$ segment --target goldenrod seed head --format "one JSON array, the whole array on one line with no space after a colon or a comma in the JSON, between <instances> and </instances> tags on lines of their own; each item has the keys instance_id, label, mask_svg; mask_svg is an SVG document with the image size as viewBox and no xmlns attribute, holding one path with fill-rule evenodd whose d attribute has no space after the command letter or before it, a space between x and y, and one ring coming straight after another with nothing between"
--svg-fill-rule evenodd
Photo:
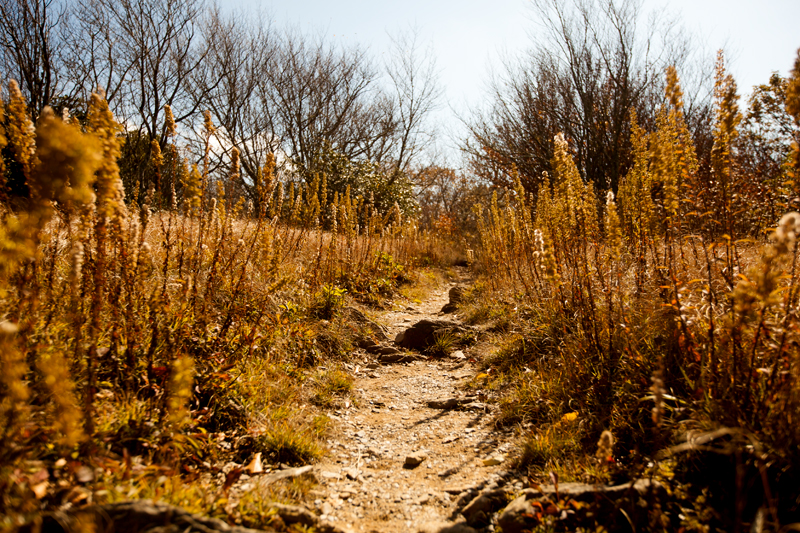
<instances>
[{"instance_id":1,"label":"goldenrod seed head","mask_svg":"<svg viewBox=\"0 0 800 533\"><path fill-rule=\"evenodd\" d=\"M210 136L217 130L213 124L210 110L206 110L204 113L204 127L207 135Z\"/></svg>"},{"instance_id":2,"label":"goldenrod seed head","mask_svg":"<svg viewBox=\"0 0 800 533\"><path fill-rule=\"evenodd\" d=\"M612 433L608 430L604 430L601 434L600 438L597 444L598 448L595 456L601 461L606 462L613 457L613 449L615 441Z\"/></svg>"},{"instance_id":3,"label":"goldenrod seed head","mask_svg":"<svg viewBox=\"0 0 800 533\"><path fill-rule=\"evenodd\" d=\"M160 148L160 143L154 138L151 142L151 161L156 169L160 169L164 162L163 154Z\"/></svg>"},{"instance_id":4,"label":"goldenrod seed head","mask_svg":"<svg viewBox=\"0 0 800 533\"><path fill-rule=\"evenodd\" d=\"M175 121L171 106L165 105L163 109L165 114L165 127L166 133L170 136L174 136L177 130Z\"/></svg>"},{"instance_id":5,"label":"goldenrod seed head","mask_svg":"<svg viewBox=\"0 0 800 533\"><path fill-rule=\"evenodd\" d=\"M795 212L791 212L782 216L774 232L773 237L776 247L782 253L788 251L790 252L794 250L797 234L800 229L800 213Z\"/></svg>"}]
</instances>

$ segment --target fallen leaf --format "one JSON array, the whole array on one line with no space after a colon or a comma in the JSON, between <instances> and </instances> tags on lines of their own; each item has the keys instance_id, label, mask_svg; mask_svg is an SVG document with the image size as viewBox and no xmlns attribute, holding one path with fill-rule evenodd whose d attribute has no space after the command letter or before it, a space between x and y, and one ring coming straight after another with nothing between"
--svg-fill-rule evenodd
<instances>
[{"instance_id":1,"label":"fallen leaf","mask_svg":"<svg viewBox=\"0 0 800 533\"><path fill-rule=\"evenodd\" d=\"M84 503L88 503L90 499L90 493L85 489L81 487L75 486L70 489L64 497L63 501L72 505L73 506L78 506Z\"/></svg>"},{"instance_id":2,"label":"fallen leaf","mask_svg":"<svg viewBox=\"0 0 800 533\"><path fill-rule=\"evenodd\" d=\"M261 458L262 454L261 452L257 452L251 461L244 470L250 474L258 474L264 471Z\"/></svg>"},{"instance_id":3,"label":"fallen leaf","mask_svg":"<svg viewBox=\"0 0 800 533\"><path fill-rule=\"evenodd\" d=\"M47 481L45 481L32 486L31 489L37 499L41 499L45 497L47 493L47 491L49 484Z\"/></svg>"},{"instance_id":4,"label":"fallen leaf","mask_svg":"<svg viewBox=\"0 0 800 533\"><path fill-rule=\"evenodd\" d=\"M78 482L85 484L93 481L95 477L92 469L84 465L79 467L75 471L75 477Z\"/></svg>"},{"instance_id":5,"label":"fallen leaf","mask_svg":"<svg viewBox=\"0 0 800 533\"><path fill-rule=\"evenodd\" d=\"M561 420L568 423L572 422L577 419L578 415L578 412L570 412L563 415Z\"/></svg>"},{"instance_id":6,"label":"fallen leaf","mask_svg":"<svg viewBox=\"0 0 800 533\"><path fill-rule=\"evenodd\" d=\"M29 483L33 485L38 484L45 481L49 478L49 473L47 469L42 469L33 474L29 479Z\"/></svg>"}]
</instances>

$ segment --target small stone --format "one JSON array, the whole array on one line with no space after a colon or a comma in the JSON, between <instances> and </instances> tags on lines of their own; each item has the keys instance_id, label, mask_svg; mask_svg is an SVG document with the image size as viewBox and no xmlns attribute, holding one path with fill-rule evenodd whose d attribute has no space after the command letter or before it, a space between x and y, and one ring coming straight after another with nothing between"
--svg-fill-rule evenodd
<instances>
[{"instance_id":1,"label":"small stone","mask_svg":"<svg viewBox=\"0 0 800 533\"><path fill-rule=\"evenodd\" d=\"M307 509L301 506L273 503L269 506L275 510L276 514L281 517L286 524L293 524L298 523L304 526L308 526L313 527L317 525L319 520L317 516Z\"/></svg>"},{"instance_id":2,"label":"small stone","mask_svg":"<svg viewBox=\"0 0 800 533\"><path fill-rule=\"evenodd\" d=\"M437 475L440 477L445 478L450 476L453 475L458 472L458 468L452 467L439 472Z\"/></svg>"},{"instance_id":3,"label":"small stone","mask_svg":"<svg viewBox=\"0 0 800 533\"><path fill-rule=\"evenodd\" d=\"M475 411L481 411L486 412L488 408L487 404L477 401L472 402L461 405L464 410Z\"/></svg>"},{"instance_id":4,"label":"small stone","mask_svg":"<svg viewBox=\"0 0 800 533\"><path fill-rule=\"evenodd\" d=\"M484 466L494 466L502 463L505 459L504 455L494 455L487 458L483 460Z\"/></svg>"},{"instance_id":5,"label":"small stone","mask_svg":"<svg viewBox=\"0 0 800 533\"><path fill-rule=\"evenodd\" d=\"M454 409L465 403L468 403L468 400L464 400L456 398L449 398L445 399L430 400L425 403L429 408L436 409L440 409L447 410Z\"/></svg>"},{"instance_id":6,"label":"small stone","mask_svg":"<svg viewBox=\"0 0 800 533\"><path fill-rule=\"evenodd\" d=\"M397 353L384 355L380 355L378 359L380 363L384 364L399 363L405 363L412 362L418 360L420 356L412 354L402 354L404 353Z\"/></svg>"},{"instance_id":7,"label":"small stone","mask_svg":"<svg viewBox=\"0 0 800 533\"><path fill-rule=\"evenodd\" d=\"M76 469L75 473L75 477L78 482L85 484L90 482L95 479L94 471L90 468L83 465Z\"/></svg>"},{"instance_id":8,"label":"small stone","mask_svg":"<svg viewBox=\"0 0 800 533\"><path fill-rule=\"evenodd\" d=\"M482 492L473 499L463 508L462 513L470 526L482 527L488 524L488 516L504 507L507 501L507 493L502 489L497 489L493 490L486 490Z\"/></svg>"},{"instance_id":9,"label":"small stone","mask_svg":"<svg viewBox=\"0 0 800 533\"><path fill-rule=\"evenodd\" d=\"M263 473L264 469L262 463L262 453L258 451L254 456L250 463L245 467L245 471L250 474L254 474Z\"/></svg>"},{"instance_id":10,"label":"small stone","mask_svg":"<svg viewBox=\"0 0 800 533\"><path fill-rule=\"evenodd\" d=\"M462 522L458 523L446 522L432 522L421 525L417 530L418 533L477 533L477 531Z\"/></svg>"},{"instance_id":11,"label":"small stone","mask_svg":"<svg viewBox=\"0 0 800 533\"><path fill-rule=\"evenodd\" d=\"M361 344L361 347L369 353L371 354L375 354L379 353L379 352L382 347L380 344L370 342L369 344Z\"/></svg>"},{"instance_id":12,"label":"small stone","mask_svg":"<svg viewBox=\"0 0 800 533\"><path fill-rule=\"evenodd\" d=\"M413 468L418 466L427 459L427 455L422 452L415 452L406 456L404 463L404 467Z\"/></svg>"}]
</instances>

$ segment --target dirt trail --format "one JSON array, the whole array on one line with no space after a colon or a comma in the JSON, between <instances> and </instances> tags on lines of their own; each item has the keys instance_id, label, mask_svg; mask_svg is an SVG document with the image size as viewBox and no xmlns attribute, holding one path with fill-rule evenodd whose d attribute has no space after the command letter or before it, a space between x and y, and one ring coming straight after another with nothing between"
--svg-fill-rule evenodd
<instances>
[{"instance_id":1,"label":"dirt trail","mask_svg":"<svg viewBox=\"0 0 800 533\"><path fill-rule=\"evenodd\" d=\"M361 363L355 370L354 399L349 407L332 412L339 428L329 442L330 452L326 460L317 467L320 485L315 493L317 510L323 518L346 530L357 532L397 532L417 531L434 522L456 519L454 512L475 494L469 490L508 482L507 462L489 466L484 464L484 459L506 454L510 449L510 434L497 431L492 425L490 407L478 403L466 409L434 409L427 406L426 401L451 398L466 399L463 384L474 376L473 364L462 356L435 360L430 359L401 364L378 365ZM388 328L389 339L424 318L437 318L441 307L447 303L451 284L433 293L425 302L404 309L385 313L379 321ZM416 467L405 466L406 456L423 452L427 457Z\"/></svg>"}]
</instances>

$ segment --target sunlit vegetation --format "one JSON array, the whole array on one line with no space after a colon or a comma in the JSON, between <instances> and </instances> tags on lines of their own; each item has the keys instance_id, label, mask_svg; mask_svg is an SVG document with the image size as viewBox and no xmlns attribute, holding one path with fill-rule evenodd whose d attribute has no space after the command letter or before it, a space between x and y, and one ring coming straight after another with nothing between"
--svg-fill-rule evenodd
<instances>
[{"instance_id":1,"label":"sunlit vegetation","mask_svg":"<svg viewBox=\"0 0 800 533\"><path fill-rule=\"evenodd\" d=\"M183 194L172 196L170 209L155 211L149 203L127 202L119 172L120 130L102 96L94 94L85 124L57 117L46 107L34 127L17 85L10 83L3 139L31 194L4 209L2 231L2 399L0 415L3 501L5 529L43 507L63 505L63 489L81 482L81 472L90 471L95 503L140 495L162 475L172 476L172 488L159 496L177 502L196 471L227 456L246 461L256 452L272 464L304 465L322 456L327 424L315 405L330 407L351 390L352 378L338 369L314 374L316 366L347 361L356 337L365 333L343 313L354 301L379 307L413 276L420 261L435 262L442 241L405 220L397 206L383 213L362 196L334 195L332 201L320 200L320 182L289 186L285 196L268 167L264 169L265 200L260 211L240 200L234 203L225 197L225 179L235 179L236 161L231 162L232 173L215 181L195 167L184 172ZM199 507L212 512L214 497L206 495ZM156 193L152 187L145 200L150 203ZM174 127L167 107L167 129ZM154 160L155 172L166 163Z\"/></svg>"},{"instance_id":2,"label":"sunlit vegetation","mask_svg":"<svg viewBox=\"0 0 800 533\"><path fill-rule=\"evenodd\" d=\"M423 355L439 359L462 349L479 368L465 387L495 405L494 424L515 429L519 442L514 464L534 485L552 480L615 483L650 476L666 486L673 499L649 513L651 530L790 530L800 519L800 323L797 237L800 225L800 55L789 79L775 74L743 104L720 51L706 87L682 85L681 76L703 79L673 24L662 28L674 46L651 58L656 34L636 34L639 2L532 2L551 31L522 64L510 63L487 108L468 118L462 170L423 155L433 136L426 119L438 96L433 67L412 38L399 38L393 59L380 66L358 47L339 47L296 31L278 30L268 21L229 16L199 0L76 0L77 9L55 0L17 0L0 4L3 87L0 130L0 531L12 531L55 511L129 499L152 498L250 527L281 527L266 501L307 502L314 480L301 476L234 499L230 492L246 469L308 465L326 456L334 410L355 404L352 355L377 332L370 313L414 300L468 271L472 278L456 313L471 333L439 333Z\"/></svg>"},{"instance_id":3,"label":"sunlit vegetation","mask_svg":"<svg viewBox=\"0 0 800 533\"><path fill-rule=\"evenodd\" d=\"M675 68L666 69L665 99L651 130L645 130L631 111L632 164L619 183L618 194L600 191L582 179L568 143L561 134L554 138L553 174L544 176L534 194L525 189L512 166L516 188L494 196L490 205L477 211L481 243L475 265L503 311L486 306L484 296L463 308L470 321L489 322L502 311L510 316L515 331L484 364L507 389L496 423L525 428L518 464L543 483L554 470L562 480L601 481L628 479L633 475L653 476L697 496L708 495L712 509L740 509L736 517L714 512L706 523L729 529L734 522L751 522L757 510L777 524L795 521L800 437L793 422L800 412L797 357L800 337L796 240L800 215L793 212L775 217L796 201L797 143L784 148L785 159L775 182L768 185L740 159L750 160L751 139L740 139L741 114L734 80L726 73L721 53L717 59L713 104L712 144L706 168L698 164L698 149L685 123L681 88ZM665 513L662 519L665 530L694 524L700 510L687 508ZM797 138L796 94L784 88L786 120ZM753 97L750 117L766 90L797 85L798 68L790 80L765 86ZM613 450L597 455L598 441L606 431ZM746 485L749 492L730 490Z\"/></svg>"}]
</instances>

